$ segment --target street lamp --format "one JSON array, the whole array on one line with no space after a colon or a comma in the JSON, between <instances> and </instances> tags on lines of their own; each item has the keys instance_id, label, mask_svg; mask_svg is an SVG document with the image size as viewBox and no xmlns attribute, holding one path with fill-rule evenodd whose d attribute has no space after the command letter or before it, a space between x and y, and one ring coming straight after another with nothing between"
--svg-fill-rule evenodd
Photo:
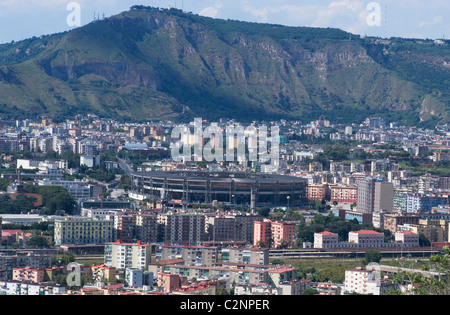
<instances>
[{"instance_id":1,"label":"street lamp","mask_svg":"<svg viewBox=\"0 0 450 315\"><path fill-rule=\"evenodd\" d=\"M289 207L290 203L289 205L290 201L290 196L287 196L287 210L289 210Z\"/></svg>"}]
</instances>

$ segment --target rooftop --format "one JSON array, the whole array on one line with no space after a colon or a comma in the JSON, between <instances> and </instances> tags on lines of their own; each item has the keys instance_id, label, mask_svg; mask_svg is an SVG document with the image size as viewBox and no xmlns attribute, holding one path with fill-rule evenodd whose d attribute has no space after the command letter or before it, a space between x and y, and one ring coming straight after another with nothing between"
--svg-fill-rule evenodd
<instances>
[{"instance_id":1,"label":"rooftop","mask_svg":"<svg viewBox=\"0 0 450 315\"><path fill-rule=\"evenodd\" d=\"M383 234L372 230L361 230L359 231L354 231L350 233L363 234L369 234L375 235L379 235Z\"/></svg>"}]
</instances>

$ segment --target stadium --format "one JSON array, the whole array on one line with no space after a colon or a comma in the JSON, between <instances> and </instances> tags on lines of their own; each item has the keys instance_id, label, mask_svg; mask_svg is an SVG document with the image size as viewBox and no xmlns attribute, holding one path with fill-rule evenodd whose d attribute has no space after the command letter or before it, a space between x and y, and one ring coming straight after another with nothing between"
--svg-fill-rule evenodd
<instances>
[{"instance_id":1,"label":"stadium","mask_svg":"<svg viewBox=\"0 0 450 315\"><path fill-rule=\"evenodd\" d=\"M172 200L179 200L189 203L211 203L215 201L238 205L247 205L252 207L273 206L298 206L306 204L307 180L302 178L287 176L268 174L214 172L192 171L172 171L168 172L158 171L138 172L132 174L133 191L138 194L146 196L151 200L168 202Z\"/></svg>"}]
</instances>

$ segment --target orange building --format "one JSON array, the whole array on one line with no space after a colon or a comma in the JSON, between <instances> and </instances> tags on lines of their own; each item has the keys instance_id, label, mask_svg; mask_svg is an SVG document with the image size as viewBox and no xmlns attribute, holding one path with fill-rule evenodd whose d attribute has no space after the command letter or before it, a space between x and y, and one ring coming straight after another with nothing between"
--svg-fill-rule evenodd
<instances>
[{"instance_id":1,"label":"orange building","mask_svg":"<svg viewBox=\"0 0 450 315\"><path fill-rule=\"evenodd\" d=\"M331 185L329 186L330 190L330 202L334 202L335 201L339 203L348 203L352 204L357 202L357 186L349 186L335 185Z\"/></svg>"},{"instance_id":2,"label":"orange building","mask_svg":"<svg viewBox=\"0 0 450 315\"><path fill-rule=\"evenodd\" d=\"M279 248L283 245L287 245L289 247L293 247L294 226L292 223L280 222L272 222L271 229L272 236L273 240L273 245L275 248Z\"/></svg>"},{"instance_id":3,"label":"orange building","mask_svg":"<svg viewBox=\"0 0 450 315\"><path fill-rule=\"evenodd\" d=\"M253 245L258 246L262 244L268 244L269 240L271 237L271 221L269 220L266 220L262 221L255 221L254 224L254 240Z\"/></svg>"},{"instance_id":4,"label":"orange building","mask_svg":"<svg viewBox=\"0 0 450 315\"><path fill-rule=\"evenodd\" d=\"M277 248L283 245L286 245L290 247L293 245L294 227L292 223L273 221L267 219L263 221L254 221L254 246L267 246L272 239L273 247Z\"/></svg>"},{"instance_id":5,"label":"orange building","mask_svg":"<svg viewBox=\"0 0 450 315\"><path fill-rule=\"evenodd\" d=\"M168 293L171 292L176 291L182 288L182 286L187 284L187 278L186 276L182 276L178 274L164 273L159 273L158 275L157 282L157 286L161 288L163 288L164 292Z\"/></svg>"},{"instance_id":6,"label":"orange building","mask_svg":"<svg viewBox=\"0 0 450 315\"><path fill-rule=\"evenodd\" d=\"M34 269L30 267L27 267L23 268L13 268L13 280L16 281L30 281L34 283L41 283L44 281L45 271L44 269Z\"/></svg>"},{"instance_id":7,"label":"orange building","mask_svg":"<svg viewBox=\"0 0 450 315\"><path fill-rule=\"evenodd\" d=\"M312 185L308 185L307 192L307 196L308 200L320 200L318 201L326 200L329 198L330 194L329 186L326 184L310 184Z\"/></svg>"}]
</instances>

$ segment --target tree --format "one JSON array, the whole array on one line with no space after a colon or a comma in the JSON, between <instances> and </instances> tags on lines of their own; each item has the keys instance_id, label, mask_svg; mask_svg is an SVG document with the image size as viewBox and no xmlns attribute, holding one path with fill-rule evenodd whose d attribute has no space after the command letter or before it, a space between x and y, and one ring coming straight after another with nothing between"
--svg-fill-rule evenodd
<instances>
[{"instance_id":1,"label":"tree","mask_svg":"<svg viewBox=\"0 0 450 315\"><path fill-rule=\"evenodd\" d=\"M309 288L305 290L302 294L303 295L315 295L319 294L319 291L317 289Z\"/></svg>"},{"instance_id":2,"label":"tree","mask_svg":"<svg viewBox=\"0 0 450 315\"><path fill-rule=\"evenodd\" d=\"M431 245L431 243L424 234L420 233L419 236L419 246L423 247L427 247Z\"/></svg>"},{"instance_id":3,"label":"tree","mask_svg":"<svg viewBox=\"0 0 450 315\"><path fill-rule=\"evenodd\" d=\"M365 259L362 261L363 265L368 265L371 263L380 263L382 256L380 252L372 249L373 250L368 250L365 254Z\"/></svg>"},{"instance_id":4,"label":"tree","mask_svg":"<svg viewBox=\"0 0 450 315\"><path fill-rule=\"evenodd\" d=\"M69 253L68 254L56 255L52 256L52 265L59 266L66 266L70 263L75 261L75 257L73 254Z\"/></svg>"},{"instance_id":5,"label":"tree","mask_svg":"<svg viewBox=\"0 0 450 315\"><path fill-rule=\"evenodd\" d=\"M63 211L68 214L72 214L76 206L76 202L74 198L65 188L58 186L26 186L27 190L32 193L41 194L43 202L44 214L54 215L57 211Z\"/></svg>"},{"instance_id":6,"label":"tree","mask_svg":"<svg viewBox=\"0 0 450 315\"><path fill-rule=\"evenodd\" d=\"M260 208L257 208L256 211L258 214L266 218L270 215L270 208L268 207L264 207Z\"/></svg>"},{"instance_id":7,"label":"tree","mask_svg":"<svg viewBox=\"0 0 450 315\"><path fill-rule=\"evenodd\" d=\"M400 285L409 285L409 289L405 290L403 294L400 290L392 290L387 293L390 295L396 295L400 294L413 295L450 295L450 247L444 247L441 254L432 255L427 263L426 261L421 269L414 271L400 271L395 279Z\"/></svg>"},{"instance_id":8,"label":"tree","mask_svg":"<svg viewBox=\"0 0 450 315\"><path fill-rule=\"evenodd\" d=\"M36 236L31 238L27 241L27 246L31 248L44 248L49 247L48 240L44 237L40 236Z\"/></svg>"}]
</instances>

